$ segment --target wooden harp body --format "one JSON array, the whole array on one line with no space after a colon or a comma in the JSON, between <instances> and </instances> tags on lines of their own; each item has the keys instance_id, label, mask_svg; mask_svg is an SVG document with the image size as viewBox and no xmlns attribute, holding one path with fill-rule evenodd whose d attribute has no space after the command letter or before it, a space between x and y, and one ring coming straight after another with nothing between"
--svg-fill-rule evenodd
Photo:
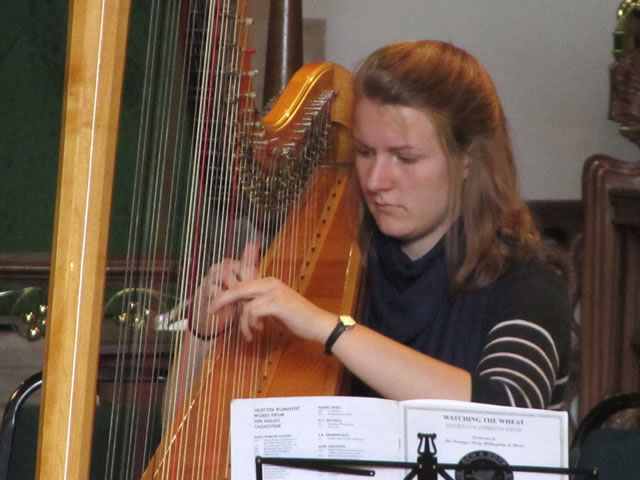
<instances>
[{"instance_id":1,"label":"wooden harp body","mask_svg":"<svg viewBox=\"0 0 640 480\"><path fill-rule=\"evenodd\" d=\"M343 388L342 368L335 359L325 354L321 346L296 338L275 322L269 322L256 342L247 345L235 329L215 339L205 363L185 399L179 402L179 407L143 478L229 478L229 406L233 398L340 394ZM313 172L304 191L262 258L260 270L265 275L287 277L291 271L297 273L287 281L312 302L330 311L355 314L360 273L360 256L356 241L353 190L354 186L349 162L350 152L346 135L349 113L348 102L337 106L331 114L332 122L342 125L333 140L331 162ZM349 94L350 74L335 65L322 63L307 65L297 72L280 99L264 120L269 135L289 137L285 130L293 128L305 102L343 85L341 92ZM299 225L313 225L309 231Z\"/></svg>"},{"instance_id":2,"label":"wooden harp body","mask_svg":"<svg viewBox=\"0 0 640 480\"><path fill-rule=\"evenodd\" d=\"M178 191L176 185L188 185L191 198L171 203L145 193L142 202L158 207L159 216L139 222L158 226L144 248L132 249L130 282L123 287L122 336L130 345L115 368L127 382L110 406L119 416L111 420L105 478L229 478L229 401L240 397L339 394L342 382L341 367L318 346L298 340L273 321L268 323L258 342L244 343L232 325L204 346L190 334L189 327L196 325L194 296L207 267L242 247L234 237L240 219L249 218L261 235L260 274L278 276L319 306L338 313L355 313L360 275L360 259L356 238L356 198L350 159L351 76L344 68L328 63L311 64L298 71L270 113L256 121L252 111L247 47L240 41L246 37L247 11L243 2L187 1L193 9L177 7L177 52L171 60L182 65L166 91L179 92L217 83L225 90L201 93L176 109L189 120L171 120L170 131L185 123L192 147L166 152L181 141L175 138L146 156L158 159L155 171L173 170L178 162L196 163L177 184L156 173L142 185L157 184L166 192ZM103 3L71 1L63 133L59 179L38 455L38 478L88 478L96 401L96 385L103 318L105 265L121 85L130 5L127 1ZM180 394L164 391L161 397L138 389L143 381L138 372L156 368L153 348L166 325L157 319L168 318L171 311L177 314L170 326L169 360L174 369L186 357L191 379L185 384L177 383ZM184 29L191 21L200 35L214 38L217 43L198 58L220 58L238 41L234 70L226 63L211 76L182 81L195 62L184 60L190 43ZM170 248L176 223L166 216L179 209L179 220L188 227L175 251ZM153 415L147 408L160 409L162 418L159 442L148 442ZM215 31L201 34L199 11L204 11ZM205 224L204 218L228 210L230 219ZM166 270L175 267L177 286L168 291ZM301 187L286 194L273 193L277 185ZM183 349L194 343L200 352L192 358ZM217 180L231 187L217 196ZM206 134L218 124L226 124L222 133ZM203 172L218 171L212 180L203 181ZM134 401L122 413L118 400ZM220 112L231 110L237 113L220 121ZM221 207L209 198L232 199ZM230 20L229 31L222 30L222 20ZM185 220L186 212L200 212ZM169 308L163 296L172 296Z\"/></svg>"}]
</instances>

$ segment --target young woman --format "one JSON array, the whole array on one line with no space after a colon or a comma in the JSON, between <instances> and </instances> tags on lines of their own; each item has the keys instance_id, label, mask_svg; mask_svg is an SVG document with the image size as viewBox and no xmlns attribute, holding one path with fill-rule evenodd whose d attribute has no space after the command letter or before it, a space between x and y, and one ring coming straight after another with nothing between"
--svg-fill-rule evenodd
<instances>
[{"instance_id":1,"label":"young woman","mask_svg":"<svg viewBox=\"0 0 640 480\"><path fill-rule=\"evenodd\" d=\"M276 318L295 334L325 345L357 378L354 395L380 395L394 399L441 398L540 408L559 407L567 379L571 314L565 282L545 263L542 245L527 208L518 193L516 172L505 119L497 93L489 75L472 56L451 44L435 41L419 41L391 45L377 50L366 59L356 74L353 125L355 165L363 202L361 241L366 257L366 287L363 317L356 326L336 324L337 313L322 310L275 278L252 279L252 272L236 272L224 291L211 300L209 314L237 305L239 327L249 341L267 316Z\"/></svg>"}]
</instances>

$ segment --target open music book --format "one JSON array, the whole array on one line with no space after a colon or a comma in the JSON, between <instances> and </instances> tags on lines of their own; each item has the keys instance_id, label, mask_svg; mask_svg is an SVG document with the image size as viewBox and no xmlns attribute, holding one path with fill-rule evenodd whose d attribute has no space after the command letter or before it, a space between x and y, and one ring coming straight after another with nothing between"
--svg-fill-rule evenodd
<instances>
[{"instance_id":1,"label":"open music book","mask_svg":"<svg viewBox=\"0 0 640 480\"><path fill-rule=\"evenodd\" d=\"M568 467L568 417L566 412L505 407L467 402L430 400L414 400L402 402L373 398L317 396L233 400L231 407L231 462L232 480L256 478L255 456L399 461L416 462L420 434L435 434L436 457L439 463L490 464L517 466ZM263 479L326 479L328 474L287 467L263 465ZM376 478L395 480L403 478L409 470L377 468ZM515 479L558 478L547 474L517 473ZM341 474L338 478L359 478L355 476ZM490 473L483 478L493 478Z\"/></svg>"}]
</instances>

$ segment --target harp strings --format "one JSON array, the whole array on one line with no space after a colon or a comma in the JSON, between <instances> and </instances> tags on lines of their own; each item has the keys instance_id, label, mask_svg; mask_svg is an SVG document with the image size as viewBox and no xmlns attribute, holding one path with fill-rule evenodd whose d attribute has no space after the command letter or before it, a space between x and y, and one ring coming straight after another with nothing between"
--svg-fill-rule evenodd
<instances>
[{"instance_id":1,"label":"harp strings","mask_svg":"<svg viewBox=\"0 0 640 480\"><path fill-rule=\"evenodd\" d=\"M138 478L153 455L157 466L153 478L181 478L206 472L213 457L229 465L225 398L259 396L260 380L267 375L270 355L276 349L278 340L269 322L259 341L247 346L233 324L225 328L224 318L210 317L207 311L208 295L202 283L211 267L226 258L240 258L247 241L257 242L260 252L270 258L260 262L258 275L272 275L297 288L304 283L305 266L300 252L311 250L317 226L315 218L301 213L303 204L318 212L317 203L327 195L308 187L310 177L323 175L322 163L329 149L331 94L304 107L301 123L286 132L269 133L261 122L252 95L248 30L249 18L245 2L233 0L190 0L183 3L155 1L152 6L137 164L135 175L127 264L128 272L118 320L120 325L113 404L123 406L113 410L109 439L108 478ZM165 389L149 379L168 364L171 370ZM197 339L189 330L218 332L218 337L207 343ZM212 284L222 284L220 268L208 277ZM157 437L162 436L164 452L156 453ZM289 235L280 235L284 225ZM197 414L197 423L188 419Z\"/></svg>"},{"instance_id":2,"label":"harp strings","mask_svg":"<svg viewBox=\"0 0 640 480\"><path fill-rule=\"evenodd\" d=\"M204 15L195 16L203 19L201 27L197 21L194 36L202 36L200 47L202 51L197 70L201 77L198 81L196 121L194 131L194 166L191 178L188 230L185 236L189 240L184 257L182 270L186 272L180 297L183 304L187 305L186 319L189 327L197 331L204 331L204 323L210 321L206 310L208 298L202 280L210 267L232 253L233 243L239 241L233 236L237 213L233 210L241 207L235 183L234 153L239 136L238 121L240 88L239 73L240 49L237 44L239 18L233 2L216 2L204 6ZM190 452L187 442L177 446L178 465L191 464L196 472L203 472L206 457L212 453L203 447L210 444L208 436L217 434L218 428L210 429L207 419L196 426L192 432L190 423L185 423L185 438L197 437L200 448ZM203 349L209 348L189 339L180 343L182 348L187 348L186 352L178 351L177 356L186 358L186 371L177 374L185 374L185 385L193 385L202 365ZM217 420L223 416L213 412L211 406L215 400L214 380L212 375L205 375L203 383L198 385L200 399L198 415L206 419L213 414ZM205 356L220 358L218 350L222 350L222 361L225 361L232 335L224 335L221 342L212 342L212 352L206 352ZM213 332L219 331L220 318L213 317ZM211 281L216 284L222 283L218 273ZM213 449L219 449L220 441L216 437ZM178 404L183 400L179 395L174 403ZM187 392L186 398L193 397L192 393Z\"/></svg>"},{"instance_id":3,"label":"harp strings","mask_svg":"<svg viewBox=\"0 0 640 480\"><path fill-rule=\"evenodd\" d=\"M199 80L198 107L193 158L200 160L194 166L189 212L193 212L186 237L192 240L187 244L183 270L191 272L183 280L182 301L187 306L187 321L194 330L201 331L203 321L207 321L205 290L198 288L209 267L225 258L238 255L246 241L246 235L239 234L241 223L252 224L252 219L257 217L256 209L249 206L237 188L237 156L241 138L246 128L244 120L251 117L255 110L248 92L249 83L244 73L243 62L247 56L246 28L242 28L247 13L241 14L233 2L221 3L209 4L206 17L199 71L203 77ZM198 416L205 419L191 431L191 424L185 422L184 437L198 437L199 450L190 452L187 443L174 447L178 452L178 464L190 464L195 472L204 470L207 459L225 447L227 441L219 424L224 421L223 403L216 401L221 394L215 387L220 383L226 386L228 382L217 382L213 375L203 375L197 392L187 393L187 397L200 396ZM246 364L237 335L227 334L211 344L211 351L205 355L224 365L220 369L223 375L232 377L230 387L236 396L247 396L243 390L246 374L244 368L228 368L226 364L231 365L230 351L234 354L233 365ZM186 377L184 384L193 386L202 362L202 346L191 338L181 343L181 348L187 348L187 352L178 352L178 356L185 357L185 372L178 372ZM211 281L215 284L221 284L220 270ZM214 317L213 331L219 331L219 319ZM174 404L178 406L183 399L179 394ZM214 429L210 427L210 415L215 419Z\"/></svg>"},{"instance_id":4,"label":"harp strings","mask_svg":"<svg viewBox=\"0 0 640 480\"><path fill-rule=\"evenodd\" d=\"M204 2L191 2L188 9L173 2L168 5L155 2L152 8L150 36L142 110L141 129L132 203L131 229L127 259L127 277L122 302L116 368L116 379L112 403L117 406L136 405L141 393L138 387L145 379L146 371L156 372L163 350L179 356L182 335L179 331L168 344L161 345L157 330L149 323L154 314L169 308L167 299L174 298L175 320L194 315L184 307L190 308L193 286L202 270L202 261L212 253L202 246L211 230L201 223L198 216L188 213L211 207L203 198L211 195L212 178L202 166L215 157L220 161L218 142L227 137L224 131L213 133L207 132L206 122L195 122L193 118L207 118L192 114L194 105L202 111L208 103L211 111L220 112L221 90L214 82L220 71L220 56L202 40L203 32L211 31L212 18L220 24L224 7L217 3L209 8L208 29L201 26ZM155 433L151 421L151 410L159 408L159 395L152 391L148 409L114 408L110 431L110 455L107 465L111 478L125 478L121 472L130 470L134 457L149 457L148 442L140 437L139 431ZM194 162L190 178L192 192L186 205L181 198L188 166L184 158L201 159ZM171 287L166 280L166 273L176 258L181 258L180 276L176 287ZM213 85L208 94L189 93L207 80L197 78L201 71L207 71ZM219 113L216 117L208 116L213 124L224 124ZM204 218L212 217L210 212L203 211ZM159 388L157 383L151 383L152 390ZM223 217L218 212L217 223Z\"/></svg>"},{"instance_id":5,"label":"harp strings","mask_svg":"<svg viewBox=\"0 0 640 480\"><path fill-rule=\"evenodd\" d=\"M135 431L145 419L145 414L123 405L133 405L137 404L138 390L126 387L136 383L142 379L147 362L139 362L142 350L141 346L147 336L138 327L144 320L144 312L151 308L151 298L140 296L140 291L150 290L152 274L139 267L143 264L149 264L149 251L147 247L153 236L144 237L138 234L141 230L135 227L146 220L136 213L145 201L144 197L146 190L145 180L153 166L137 161L134 176L134 195L132 199L131 233L129 238L125 287L123 291L121 312L117 319L120 324L115 360L115 378L112 398L111 402L113 406L107 451L106 475L109 479L119 477L117 472L130 467L135 455L127 455L116 465L118 457L116 446L125 443L133 449L138 448ZM142 158L149 144L149 135L141 130L138 148L138 157ZM158 27L157 5L153 4L150 31ZM151 96L145 90L142 108L142 116L148 115L148 100ZM152 50L155 45L149 44L148 59L157 57ZM145 75L149 77L150 65Z\"/></svg>"},{"instance_id":6,"label":"harp strings","mask_svg":"<svg viewBox=\"0 0 640 480\"><path fill-rule=\"evenodd\" d=\"M208 24L215 28L215 33L206 37L214 43L212 50L216 52L215 68L208 67L202 71L213 72L213 77L209 80L215 99L211 112L207 111L204 118L214 118L212 133L208 138L209 150L214 156L208 164L214 166L211 176L211 185L208 196L215 199L212 210L204 216L213 224L207 226L206 232L214 232L212 255L201 256L200 279L210 266L225 257L231 257L239 247L240 240L235 231L241 213L245 208L237 190L236 155L241 132L240 113L244 105L241 88L242 52L246 47L246 39L240 38L239 31L241 16L233 3L217 4L218 10L215 20L211 19ZM204 375L198 415L205 420L197 426L196 435L198 448L191 463L196 474L204 474L207 458L212 455L218 457L224 441L220 435L220 423L224 417L222 404L216 401L220 392L215 389L216 382L213 375ZM221 342L214 342L209 356L225 364L229 363L228 355L232 350L230 342L237 341L236 335L222 335ZM221 369L222 375L235 375L232 385L237 385L236 380L241 373L224 365ZM197 312L199 319L208 317L206 302L200 302L201 311ZM222 271L218 270L213 281L217 286L222 283ZM220 318L213 317L214 331L220 331ZM215 420L212 429L210 419L212 415ZM213 93L207 91L208 98ZM185 450L185 455L191 454Z\"/></svg>"}]
</instances>

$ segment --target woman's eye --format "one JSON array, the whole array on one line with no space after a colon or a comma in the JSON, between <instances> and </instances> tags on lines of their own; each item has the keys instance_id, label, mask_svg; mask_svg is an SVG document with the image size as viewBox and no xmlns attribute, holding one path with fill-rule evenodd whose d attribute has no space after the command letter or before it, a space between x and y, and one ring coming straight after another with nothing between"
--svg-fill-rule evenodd
<instances>
[{"instance_id":1,"label":"woman's eye","mask_svg":"<svg viewBox=\"0 0 640 480\"><path fill-rule=\"evenodd\" d=\"M367 157L371 155L373 153L369 150L365 149L356 149L355 154L361 157Z\"/></svg>"},{"instance_id":2,"label":"woman's eye","mask_svg":"<svg viewBox=\"0 0 640 480\"><path fill-rule=\"evenodd\" d=\"M398 158L402 163L411 164L409 163L413 163L417 160L416 159L415 157L403 156L398 156Z\"/></svg>"}]
</instances>

